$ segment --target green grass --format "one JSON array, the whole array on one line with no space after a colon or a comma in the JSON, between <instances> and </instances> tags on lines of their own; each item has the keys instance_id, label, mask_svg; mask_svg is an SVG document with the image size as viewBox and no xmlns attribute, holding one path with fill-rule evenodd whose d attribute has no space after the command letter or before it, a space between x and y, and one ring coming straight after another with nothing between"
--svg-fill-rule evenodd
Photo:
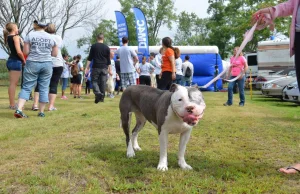
<instances>
[{"instance_id":1,"label":"green grass","mask_svg":"<svg viewBox=\"0 0 300 194\"><path fill-rule=\"evenodd\" d=\"M7 88L1 87L0 95L0 193L208 193L212 194L217 193L299 193L300 189L299 174L293 175L284 175L276 171L278 168L299 162L300 134L300 107L295 104L255 95L251 101L247 95L246 107L238 107L238 96L234 95L235 104L231 107L222 106L227 97L227 93L204 93L207 106L203 120L194 129L187 147L186 160L195 170L189 171L183 171L177 166L178 135L169 135L168 159L169 167L168 172L160 172L156 170L159 158L159 145L157 131L148 123L140 134L139 141L142 151L136 153L136 157L131 159L126 158L125 137L119 123L118 97L114 99L106 99L105 103L94 104L92 95L82 100L76 99L63 100L57 99L58 112L46 112L46 118L37 118L37 113L30 110L33 101L27 102L25 113L29 115L29 119L13 119L13 111L8 109Z\"/></svg>"}]
</instances>

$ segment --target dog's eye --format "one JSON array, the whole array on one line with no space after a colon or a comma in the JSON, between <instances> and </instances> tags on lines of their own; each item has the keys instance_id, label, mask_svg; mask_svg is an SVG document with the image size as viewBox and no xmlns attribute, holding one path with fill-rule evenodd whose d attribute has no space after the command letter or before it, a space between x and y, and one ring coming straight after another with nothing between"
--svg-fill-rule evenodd
<instances>
[{"instance_id":1,"label":"dog's eye","mask_svg":"<svg viewBox=\"0 0 300 194\"><path fill-rule=\"evenodd\" d=\"M182 99L177 100L180 101L182 101Z\"/></svg>"}]
</instances>

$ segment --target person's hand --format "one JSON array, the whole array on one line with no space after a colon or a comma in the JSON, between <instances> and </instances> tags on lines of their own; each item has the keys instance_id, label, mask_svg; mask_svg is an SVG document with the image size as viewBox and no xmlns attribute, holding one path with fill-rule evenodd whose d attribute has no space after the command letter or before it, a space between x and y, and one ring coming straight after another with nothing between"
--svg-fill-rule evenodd
<instances>
[{"instance_id":1,"label":"person's hand","mask_svg":"<svg viewBox=\"0 0 300 194\"><path fill-rule=\"evenodd\" d=\"M22 61L22 66L25 66L26 62L27 61Z\"/></svg>"},{"instance_id":2,"label":"person's hand","mask_svg":"<svg viewBox=\"0 0 300 194\"><path fill-rule=\"evenodd\" d=\"M172 80L175 80L176 78L176 73L174 71L172 74Z\"/></svg>"},{"instance_id":3,"label":"person's hand","mask_svg":"<svg viewBox=\"0 0 300 194\"><path fill-rule=\"evenodd\" d=\"M88 75L89 71L88 69L85 69L85 75Z\"/></svg>"},{"instance_id":4,"label":"person's hand","mask_svg":"<svg viewBox=\"0 0 300 194\"><path fill-rule=\"evenodd\" d=\"M271 7L270 7L259 10L252 15L251 24L254 25L257 21L257 29L259 30L264 29L268 24L270 29L272 31L273 31L275 27L275 26L272 20L271 15Z\"/></svg>"}]
</instances>

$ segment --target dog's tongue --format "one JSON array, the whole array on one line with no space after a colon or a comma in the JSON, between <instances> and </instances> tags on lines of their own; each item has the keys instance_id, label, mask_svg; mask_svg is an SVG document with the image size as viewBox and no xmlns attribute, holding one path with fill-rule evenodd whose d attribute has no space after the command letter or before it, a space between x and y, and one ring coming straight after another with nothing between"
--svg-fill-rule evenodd
<instances>
[{"instance_id":1,"label":"dog's tongue","mask_svg":"<svg viewBox=\"0 0 300 194\"><path fill-rule=\"evenodd\" d=\"M184 116L183 121L189 124L195 124L198 119L195 115L191 114L187 114L189 115Z\"/></svg>"}]
</instances>

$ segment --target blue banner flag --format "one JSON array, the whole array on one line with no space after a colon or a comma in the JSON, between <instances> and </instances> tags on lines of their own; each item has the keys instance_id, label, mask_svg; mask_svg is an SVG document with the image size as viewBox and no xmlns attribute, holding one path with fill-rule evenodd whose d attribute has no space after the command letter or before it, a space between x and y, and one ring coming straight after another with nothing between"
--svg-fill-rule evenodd
<instances>
[{"instance_id":1,"label":"blue banner flag","mask_svg":"<svg viewBox=\"0 0 300 194\"><path fill-rule=\"evenodd\" d=\"M122 12L118 11L115 11L116 18L117 24L118 33L119 43L121 47L123 45L122 40L123 37L127 37L129 36L127 23L125 17Z\"/></svg>"},{"instance_id":2,"label":"blue banner flag","mask_svg":"<svg viewBox=\"0 0 300 194\"><path fill-rule=\"evenodd\" d=\"M138 8L133 8L134 14L135 16L136 30L138 45L138 53L140 53L145 56L149 56L149 52L148 35L148 31L147 22L143 12Z\"/></svg>"}]
</instances>

